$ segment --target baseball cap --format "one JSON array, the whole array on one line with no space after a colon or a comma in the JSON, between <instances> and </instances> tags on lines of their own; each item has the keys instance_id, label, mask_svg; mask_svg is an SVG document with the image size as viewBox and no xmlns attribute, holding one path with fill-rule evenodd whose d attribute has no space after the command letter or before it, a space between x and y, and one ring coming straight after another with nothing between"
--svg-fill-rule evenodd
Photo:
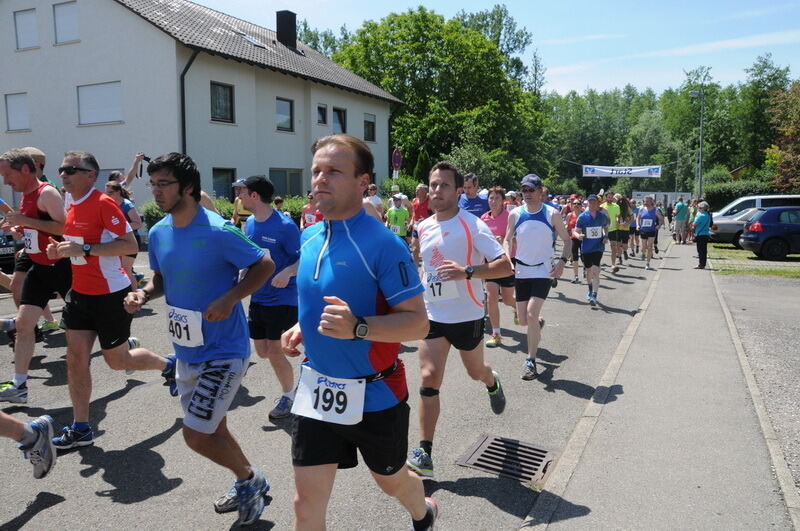
<instances>
[{"instance_id":1,"label":"baseball cap","mask_svg":"<svg viewBox=\"0 0 800 531\"><path fill-rule=\"evenodd\" d=\"M400 189L399 185L395 184L394 183L391 187L391 192L400 191Z\"/></svg>"},{"instance_id":2,"label":"baseball cap","mask_svg":"<svg viewBox=\"0 0 800 531\"><path fill-rule=\"evenodd\" d=\"M232 187L244 187L246 186L245 181L244 179L237 179L232 185Z\"/></svg>"},{"instance_id":3,"label":"baseball cap","mask_svg":"<svg viewBox=\"0 0 800 531\"><path fill-rule=\"evenodd\" d=\"M400 201L402 200L402 196L400 194L396 194L392 196L393 201L394 200Z\"/></svg>"},{"instance_id":4,"label":"baseball cap","mask_svg":"<svg viewBox=\"0 0 800 531\"><path fill-rule=\"evenodd\" d=\"M522 178L520 186L523 187L540 188L543 186L541 178L535 174L529 174Z\"/></svg>"},{"instance_id":5,"label":"baseball cap","mask_svg":"<svg viewBox=\"0 0 800 531\"><path fill-rule=\"evenodd\" d=\"M243 180L243 186L247 187L251 192L255 192L262 196L270 198L274 191L274 184L264 175L257 175L253 176L250 176ZM233 186L237 186L235 182Z\"/></svg>"},{"instance_id":6,"label":"baseball cap","mask_svg":"<svg viewBox=\"0 0 800 531\"><path fill-rule=\"evenodd\" d=\"M589 194L587 197L587 201L594 200L598 200L598 196L595 194Z\"/></svg>"},{"instance_id":7,"label":"baseball cap","mask_svg":"<svg viewBox=\"0 0 800 531\"><path fill-rule=\"evenodd\" d=\"M506 195L510 197L514 197L514 199L517 195L518 194L514 191L509 191Z\"/></svg>"},{"instance_id":8,"label":"baseball cap","mask_svg":"<svg viewBox=\"0 0 800 531\"><path fill-rule=\"evenodd\" d=\"M45 160L46 160L44 152L39 149L35 147L25 147L20 150L32 157L37 164L45 165Z\"/></svg>"}]
</instances>

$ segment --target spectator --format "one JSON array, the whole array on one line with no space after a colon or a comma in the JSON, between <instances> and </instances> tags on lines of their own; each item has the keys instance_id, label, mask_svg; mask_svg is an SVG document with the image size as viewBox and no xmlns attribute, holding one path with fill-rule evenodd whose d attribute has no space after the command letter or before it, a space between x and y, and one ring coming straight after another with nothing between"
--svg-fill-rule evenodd
<instances>
[{"instance_id":1,"label":"spectator","mask_svg":"<svg viewBox=\"0 0 800 531\"><path fill-rule=\"evenodd\" d=\"M707 261L707 247L709 236L709 230L711 222L711 215L708 213L709 205L704 201L697 205L698 212L692 223L693 227L694 237L698 254L699 263L694 269L704 269Z\"/></svg>"}]
</instances>

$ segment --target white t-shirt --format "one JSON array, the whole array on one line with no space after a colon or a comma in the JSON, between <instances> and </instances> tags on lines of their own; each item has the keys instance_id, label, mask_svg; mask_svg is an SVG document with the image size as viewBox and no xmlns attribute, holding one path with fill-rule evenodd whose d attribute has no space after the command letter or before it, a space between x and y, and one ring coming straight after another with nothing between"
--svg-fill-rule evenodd
<instances>
[{"instance_id":1,"label":"white t-shirt","mask_svg":"<svg viewBox=\"0 0 800 531\"><path fill-rule=\"evenodd\" d=\"M430 320L443 323L458 323L477 320L484 317L484 298L481 280L474 278L470 280L442 281L435 271L446 260L454 261L462 266L483 264L485 260L490 261L504 254L504 249L497 241L486 223L463 209L459 209L458 214L449 220L442 222L437 221L435 215L425 219L420 224L418 229L423 269L422 283L426 290L424 295L427 313Z\"/></svg>"},{"instance_id":2,"label":"white t-shirt","mask_svg":"<svg viewBox=\"0 0 800 531\"><path fill-rule=\"evenodd\" d=\"M368 195L367 198L379 211L383 208L383 204L381 199L379 195L375 194L376 195Z\"/></svg>"}]
</instances>

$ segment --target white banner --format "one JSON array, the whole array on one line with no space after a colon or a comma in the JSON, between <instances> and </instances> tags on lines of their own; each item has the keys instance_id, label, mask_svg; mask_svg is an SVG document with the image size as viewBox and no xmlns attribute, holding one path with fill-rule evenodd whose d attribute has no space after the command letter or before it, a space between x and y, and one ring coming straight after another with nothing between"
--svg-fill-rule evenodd
<instances>
[{"instance_id":1,"label":"white banner","mask_svg":"<svg viewBox=\"0 0 800 531\"><path fill-rule=\"evenodd\" d=\"M611 177L615 178L622 177L651 178L661 178L661 166L646 166L632 167L598 166L582 165L582 177Z\"/></svg>"}]
</instances>

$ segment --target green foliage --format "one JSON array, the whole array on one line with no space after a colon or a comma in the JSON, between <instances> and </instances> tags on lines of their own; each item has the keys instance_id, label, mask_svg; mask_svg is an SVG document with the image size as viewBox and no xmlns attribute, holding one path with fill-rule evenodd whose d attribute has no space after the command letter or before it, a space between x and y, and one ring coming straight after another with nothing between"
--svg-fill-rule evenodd
<instances>
[{"instance_id":1,"label":"green foliage","mask_svg":"<svg viewBox=\"0 0 800 531\"><path fill-rule=\"evenodd\" d=\"M473 173L477 175L480 188L489 188L493 186L501 186L509 190L517 190L519 182L523 176L529 173L523 161L510 155L507 151L500 149L495 149L488 151L476 144L466 144L456 148L448 154L443 154L442 158L449 161L458 167L462 173Z\"/></svg>"},{"instance_id":2,"label":"green foliage","mask_svg":"<svg viewBox=\"0 0 800 531\"><path fill-rule=\"evenodd\" d=\"M770 117L778 132L778 137L773 145L767 149L767 167L774 169L776 176L772 182L776 188L785 193L800 193L800 81L795 81L788 89L774 93L771 100Z\"/></svg>"},{"instance_id":3,"label":"green foliage","mask_svg":"<svg viewBox=\"0 0 800 531\"><path fill-rule=\"evenodd\" d=\"M430 169L432 164L428 155L427 151L423 150L418 156L416 166L415 164L413 175L414 179L418 182L426 182L429 174Z\"/></svg>"},{"instance_id":4,"label":"green foliage","mask_svg":"<svg viewBox=\"0 0 800 531\"><path fill-rule=\"evenodd\" d=\"M146 225L148 230L151 228L166 215L156 204L154 201L148 201L142 205L138 209L143 220Z\"/></svg>"},{"instance_id":5,"label":"green foliage","mask_svg":"<svg viewBox=\"0 0 800 531\"><path fill-rule=\"evenodd\" d=\"M561 195L577 193L582 191L581 185L577 178L572 177L564 180L554 179L545 179L544 182L548 188L551 195ZM518 189L519 187L517 182L517 186L511 189Z\"/></svg>"},{"instance_id":6,"label":"green foliage","mask_svg":"<svg viewBox=\"0 0 800 531\"><path fill-rule=\"evenodd\" d=\"M283 212L287 214L299 225L302 213L303 206L307 203L307 198L300 196L286 196L284 199Z\"/></svg>"},{"instance_id":7,"label":"green foliage","mask_svg":"<svg viewBox=\"0 0 800 531\"><path fill-rule=\"evenodd\" d=\"M350 41L351 34L345 25L341 26L338 36L328 29L320 31L309 26L305 19L297 23L297 39L303 43L324 55L329 57L336 53L345 45Z\"/></svg>"},{"instance_id":8,"label":"green foliage","mask_svg":"<svg viewBox=\"0 0 800 531\"><path fill-rule=\"evenodd\" d=\"M401 173L397 179L385 179L380 186L379 192L386 205L388 198L392 196L391 187L392 185L396 184L400 187L400 191L411 199L416 196L416 187L421 181L416 180L414 177Z\"/></svg>"},{"instance_id":9,"label":"green foliage","mask_svg":"<svg viewBox=\"0 0 800 531\"><path fill-rule=\"evenodd\" d=\"M750 180L741 180L706 185L703 192L704 198L709 204L712 210L720 209L732 201L740 197L750 195L760 195L776 193L774 186L770 183Z\"/></svg>"},{"instance_id":10,"label":"green foliage","mask_svg":"<svg viewBox=\"0 0 800 531\"><path fill-rule=\"evenodd\" d=\"M226 198L214 198L214 204L221 217L225 219L231 219L233 214L233 203Z\"/></svg>"},{"instance_id":11,"label":"green foliage","mask_svg":"<svg viewBox=\"0 0 800 531\"><path fill-rule=\"evenodd\" d=\"M709 185L728 182L732 181L732 178L728 169L723 166L718 164L713 167L710 171L704 172L704 188Z\"/></svg>"}]
</instances>

